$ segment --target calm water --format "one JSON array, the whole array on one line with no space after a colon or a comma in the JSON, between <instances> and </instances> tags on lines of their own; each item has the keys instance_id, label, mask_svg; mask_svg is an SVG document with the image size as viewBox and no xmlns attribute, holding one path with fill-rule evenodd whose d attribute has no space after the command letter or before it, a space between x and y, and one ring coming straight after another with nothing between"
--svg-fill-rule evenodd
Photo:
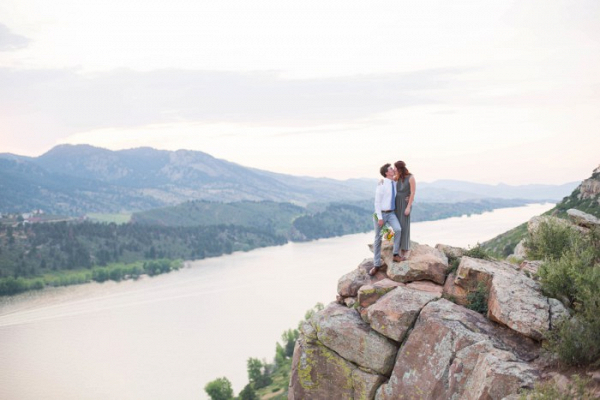
<instances>
[{"instance_id":1,"label":"calm water","mask_svg":"<svg viewBox=\"0 0 600 400\"><path fill-rule=\"evenodd\" d=\"M47 290L0 300L0 399L12 400L69 399L207 399L202 387L210 380L223 376L230 378L237 394L247 382L246 361L249 357L273 359L276 344L283 331L296 326L306 311L318 302L327 303L335 299L337 279L356 267L363 259L372 256L366 246L372 239L372 232L304 243L295 243L188 263L190 267L167 275L118 283L111 282ZM433 245L440 243L466 247L491 238L551 208L552 203L498 210L480 215L412 224L412 240Z\"/></svg>"}]
</instances>

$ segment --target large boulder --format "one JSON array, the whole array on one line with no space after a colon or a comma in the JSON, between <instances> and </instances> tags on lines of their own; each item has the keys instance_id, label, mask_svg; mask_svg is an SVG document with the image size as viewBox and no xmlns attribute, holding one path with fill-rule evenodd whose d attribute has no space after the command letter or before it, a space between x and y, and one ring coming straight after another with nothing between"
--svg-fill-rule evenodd
<instances>
[{"instance_id":1,"label":"large boulder","mask_svg":"<svg viewBox=\"0 0 600 400\"><path fill-rule=\"evenodd\" d=\"M550 329L552 329L558 325L563 320L571 317L569 310L558 300L553 298L549 298L550 316Z\"/></svg>"},{"instance_id":2,"label":"large boulder","mask_svg":"<svg viewBox=\"0 0 600 400\"><path fill-rule=\"evenodd\" d=\"M357 300L360 307L366 308L373 304L386 294L399 286L405 286L402 283L393 281L387 278L383 279L383 280L370 284L362 286L358 291L358 298Z\"/></svg>"},{"instance_id":3,"label":"large boulder","mask_svg":"<svg viewBox=\"0 0 600 400\"><path fill-rule=\"evenodd\" d=\"M491 285L488 301L488 318L493 321L499 322L524 335L541 341L550 327L550 306L547 297L542 295L539 283L524 275L524 274L496 274Z\"/></svg>"},{"instance_id":4,"label":"large boulder","mask_svg":"<svg viewBox=\"0 0 600 400\"><path fill-rule=\"evenodd\" d=\"M527 258L527 249L525 245L525 239L521 239L514 249L512 256L518 260L522 260Z\"/></svg>"},{"instance_id":5,"label":"large boulder","mask_svg":"<svg viewBox=\"0 0 600 400\"><path fill-rule=\"evenodd\" d=\"M378 276L373 277L368 274L368 272L373 266L373 258L363 260L356 269L342 276L338 281L337 291L340 296L345 297L356 297L360 288L365 285L374 283L385 276L376 277Z\"/></svg>"},{"instance_id":6,"label":"large boulder","mask_svg":"<svg viewBox=\"0 0 600 400\"><path fill-rule=\"evenodd\" d=\"M455 273L449 274L443 287L443 297L450 300L455 303L465 306L469 303L467 298L468 294L468 290L460 286L455 283L456 279Z\"/></svg>"},{"instance_id":7,"label":"large boulder","mask_svg":"<svg viewBox=\"0 0 600 400\"><path fill-rule=\"evenodd\" d=\"M434 283L430 281L415 281L407 284L406 283L406 287L421 291L428 292L435 295L437 297L442 297L443 293L443 286Z\"/></svg>"},{"instance_id":8,"label":"large boulder","mask_svg":"<svg viewBox=\"0 0 600 400\"><path fill-rule=\"evenodd\" d=\"M366 315L366 319L373 329L385 336L398 342L402 342L408 330L412 327L422 308L429 302L440 297L436 294L407 287L399 287L385 295L374 304L367 309Z\"/></svg>"},{"instance_id":9,"label":"large boulder","mask_svg":"<svg viewBox=\"0 0 600 400\"><path fill-rule=\"evenodd\" d=\"M297 342L293 357L290 384L288 395L288 400L321 399L373 399L376 389L387 379L383 376L364 371L318 342L309 343L301 337Z\"/></svg>"},{"instance_id":10,"label":"large boulder","mask_svg":"<svg viewBox=\"0 0 600 400\"><path fill-rule=\"evenodd\" d=\"M398 349L398 345L374 330L365 322L361 318L357 311L335 303L331 303L323 310L314 315L311 322L315 329L318 342L334 351L345 359L354 363L366 370L376 374L387 375L391 372Z\"/></svg>"},{"instance_id":11,"label":"large boulder","mask_svg":"<svg viewBox=\"0 0 600 400\"><path fill-rule=\"evenodd\" d=\"M439 250L426 245L421 245L415 244L412 248L408 260L397 263L393 262L391 253L382 256L388 266L387 270L387 274L392 280L404 283L421 280L428 280L443 285L446 277L446 272L448 268L448 259L445 254Z\"/></svg>"},{"instance_id":12,"label":"large boulder","mask_svg":"<svg viewBox=\"0 0 600 400\"><path fill-rule=\"evenodd\" d=\"M538 272L543 263L542 261L538 260L523 260L519 265L519 269L528 276L534 278L534 280L537 276Z\"/></svg>"},{"instance_id":13,"label":"large boulder","mask_svg":"<svg viewBox=\"0 0 600 400\"><path fill-rule=\"evenodd\" d=\"M455 284L468 291L471 291L483 286L489 287L495 274L506 274L510 275L514 273L516 269L512 264L501 262L494 262L465 256L463 257L455 274Z\"/></svg>"},{"instance_id":14,"label":"large boulder","mask_svg":"<svg viewBox=\"0 0 600 400\"><path fill-rule=\"evenodd\" d=\"M481 315L444 299L429 302L422 310L413 329L400 350L390 379L377 390L376 399L416 398L421 399L501 399L523 387L532 387L537 371L525 362L535 357L536 347L533 342L514 333L496 326Z\"/></svg>"},{"instance_id":15,"label":"large boulder","mask_svg":"<svg viewBox=\"0 0 600 400\"><path fill-rule=\"evenodd\" d=\"M577 225L587 228L593 228L600 225L600 219L590 214L581 211L576 209L568 209L567 213L572 222Z\"/></svg>"},{"instance_id":16,"label":"large boulder","mask_svg":"<svg viewBox=\"0 0 600 400\"><path fill-rule=\"evenodd\" d=\"M487 315L489 319L503 324L524 335L540 341L550 326L550 309L548 298L542 295L540 284L519 271L517 267L504 262L481 260L468 257L463 257L456 274L455 284L470 292L482 287L489 292L488 299L488 310Z\"/></svg>"}]
</instances>

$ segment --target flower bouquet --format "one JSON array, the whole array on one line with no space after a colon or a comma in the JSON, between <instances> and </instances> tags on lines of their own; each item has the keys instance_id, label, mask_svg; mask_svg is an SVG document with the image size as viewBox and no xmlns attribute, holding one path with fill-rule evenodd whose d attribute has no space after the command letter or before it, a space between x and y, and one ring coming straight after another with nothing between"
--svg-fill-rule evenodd
<instances>
[{"instance_id":1,"label":"flower bouquet","mask_svg":"<svg viewBox=\"0 0 600 400\"><path fill-rule=\"evenodd\" d=\"M394 238L395 233L393 229L387 224L384 224L380 232L381 235L383 239L390 241ZM379 220L376 213L374 213L373 216L376 222Z\"/></svg>"}]
</instances>

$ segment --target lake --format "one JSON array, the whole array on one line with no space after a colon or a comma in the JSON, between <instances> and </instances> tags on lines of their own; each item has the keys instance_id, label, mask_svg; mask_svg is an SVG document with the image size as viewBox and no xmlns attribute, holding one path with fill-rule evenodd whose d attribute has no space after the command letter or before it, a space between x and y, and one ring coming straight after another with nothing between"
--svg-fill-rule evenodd
<instances>
[{"instance_id":1,"label":"lake","mask_svg":"<svg viewBox=\"0 0 600 400\"><path fill-rule=\"evenodd\" d=\"M335 299L338 278L357 267L362 260L372 256L367 247L372 240L372 232L302 243L294 243L186 263L188 267L176 272L136 281L112 282L50 289L0 299L0 398L6 400L81 399L206 399L204 385L215 378L225 376L230 379L237 394L247 382L246 360L251 357L273 361L276 344L284 330L296 327L306 311L319 302L326 304ZM487 213L429 222L414 223L411 227L412 240L432 245L439 243L465 247L490 239L554 207L548 203L495 210Z\"/></svg>"}]
</instances>

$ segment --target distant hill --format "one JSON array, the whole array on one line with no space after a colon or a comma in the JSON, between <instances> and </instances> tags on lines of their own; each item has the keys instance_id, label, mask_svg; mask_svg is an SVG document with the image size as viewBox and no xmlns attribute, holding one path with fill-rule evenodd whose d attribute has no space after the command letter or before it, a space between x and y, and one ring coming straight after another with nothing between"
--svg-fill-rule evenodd
<instances>
[{"instance_id":1,"label":"distant hill","mask_svg":"<svg viewBox=\"0 0 600 400\"><path fill-rule=\"evenodd\" d=\"M0 155L0 212L26 212L37 208L54 214L79 215L87 213L109 213L142 211L197 200L221 202L256 201L287 202L303 206L316 202L349 202L373 199L377 177L374 172L374 179L352 179L344 181L325 178L299 177L245 167L235 163L215 158L203 152L186 150L170 151L143 148L115 151L84 145L59 145L39 157L28 157L5 153ZM491 198L514 198L536 201L559 199L569 193L568 185L553 186L543 185L510 186L506 185L491 186L458 181L438 181L431 183L418 183L418 202L452 203L478 201Z\"/></svg>"},{"instance_id":2,"label":"distant hill","mask_svg":"<svg viewBox=\"0 0 600 400\"><path fill-rule=\"evenodd\" d=\"M559 185L543 185L539 184L521 185L514 186L503 184L493 185L483 184L454 180L440 180L430 183L419 183L420 197L425 196L430 201L444 202L451 198L454 201L466 201L486 198L507 199L522 199L526 200L555 202L560 200L578 186L580 182L571 182Z\"/></svg>"},{"instance_id":3,"label":"distant hill","mask_svg":"<svg viewBox=\"0 0 600 400\"><path fill-rule=\"evenodd\" d=\"M109 212L138 211L195 200L229 202L246 200L255 201L264 200L302 204L313 202L348 201L371 198L374 191L374 182L356 180L346 181L291 176L248 168L196 151L164 151L147 148L113 151L85 145L61 145L38 157L26 157L0 153L0 185L3 195L0 199L0 212L25 212L37 207L49 212L74 215L92 212Z\"/></svg>"}]
</instances>

